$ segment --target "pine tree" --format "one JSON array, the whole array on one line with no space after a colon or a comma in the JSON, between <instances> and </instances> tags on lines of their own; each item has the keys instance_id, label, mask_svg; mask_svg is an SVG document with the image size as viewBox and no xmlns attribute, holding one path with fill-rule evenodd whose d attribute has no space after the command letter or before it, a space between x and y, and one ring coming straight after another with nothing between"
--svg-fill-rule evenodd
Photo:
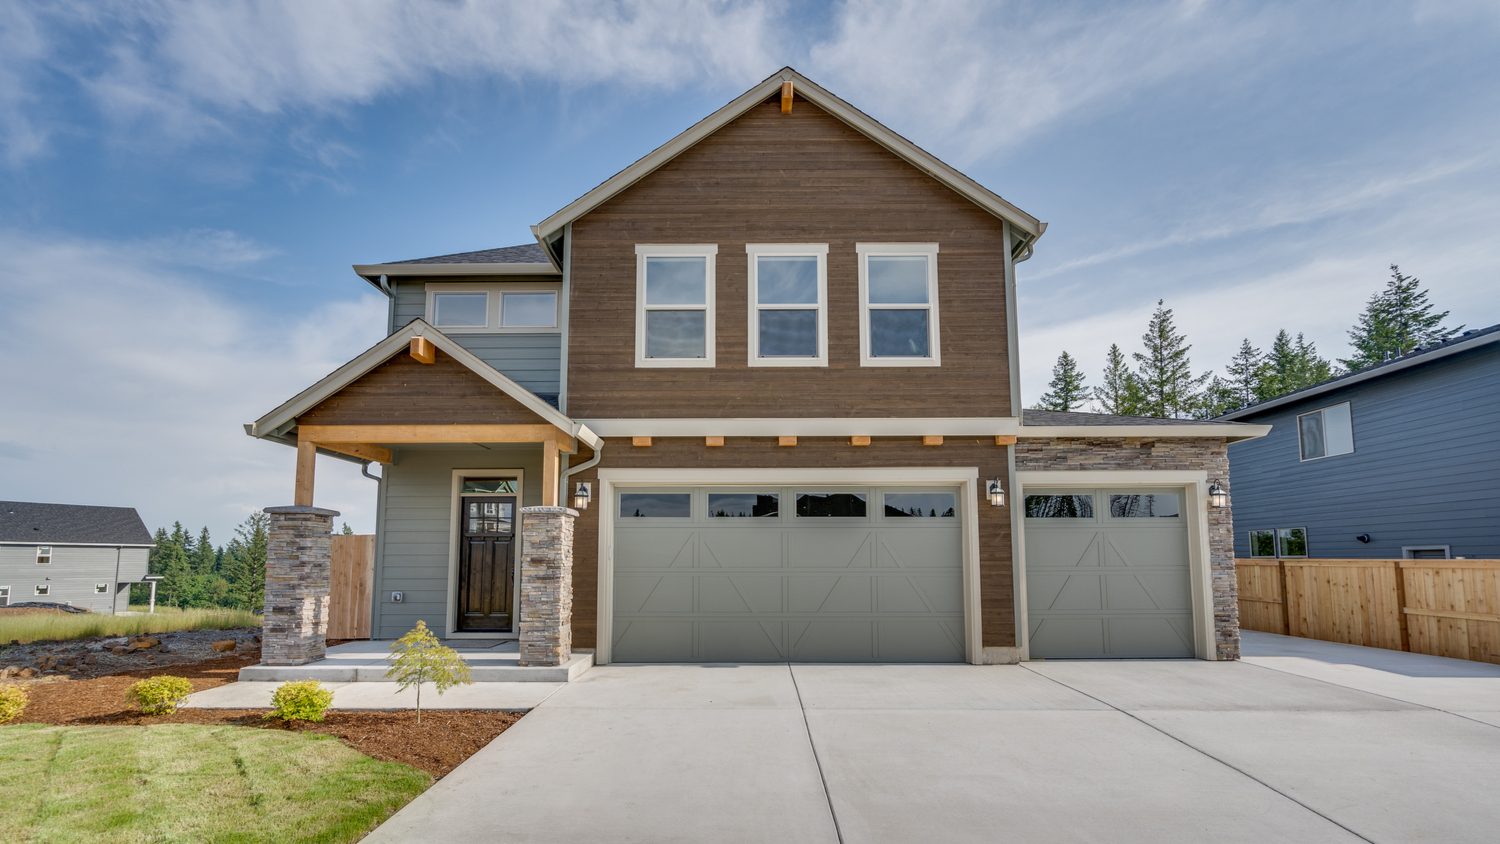
<instances>
[{"instance_id":1,"label":"pine tree","mask_svg":"<svg viewBox=\"0 0 1500 844\"><path fill-rule=\"evenodd\" d=\"M1248 338L1243 338L1241 346L1226 367L1226 377L1224 384L1232 393L1237 406L1229 409L1238 409L1256 402L1260 383L1264 379L1267 367L1262 351L1251 344Z\"/></svg>"},{"instance_id":2,"label":"pine tree","mask_svg":"<svg viewBox=\"0 0 1500 844\"><path fill-rule=\"evenodd\" d=\"M1144 398L1138 377L1128 369L1124 354L1117 344L1112 344L1107 355L1107 361L1101 386L1094 388L1093 397L1099 403L1103 413L1115 415L1135 416L1144 414Z\"/></svg>"},{"instance_id":3,"label":"pine tree","mask_svg":"<svg viewBox=\"0 0 1500 844\"><path fill-rule=\"evenodd\" d=\"M342 535L354 535L354 532L346 522L342 526Z\"/></svg>"},{"instance_id":4,"label":"pine tree","mask_svg":"<svg viewBox=\"0 0 1500 844\"><path fill-rule=\"evenodd\" d=\"M231 606L249 610L264 607L265 570L268 545L268 529L269 519L263 512L255 511L236 530L236 535L225 548L222 566L227 588L225 599Z\"/></svg>"},{"instance_id":5,"label":"pine tree","mask_svg":"<svg viewBox=\"0 0 1500 844\"><path fill-rule=\"evenodd\" d=\"M193 552L193 568L196 575L210 575L215 572L217 557L214 547L211 541L208 528L205 526L201 531Z\"/></svg>"},{"instance_id":6,"label":"pine tree","mask_svg":"<svg viewBox=\"0 0 1500 844\"><path fill-rule=\"evenodd\" d=\"M162 577L157 586L157 602L167 606L184 607L189 596L193 573L190 552L193 540L178 521L170 535L159 529L157 536L157 546L148 565L151 572Z\"/></svg>"},{"instance_id":7,"label":"pine tree","mask_svg":"<svg viewBox=\"0 0 1500 844\"><path fill-rule=\"evenodd\" d=\"M1044 393L1040 398L1034 409L1040 410L1065 412L1075 410L1089 401L1090 391L1084 384L1086 377L1077 365L1076 360L1066 351L1062 351L1052 371L1053 377L1049 384L1050 392Z\"/></svg>"},{"instance_id":8,"label":"pine tree","mask_svg":"<svg viewBox=\"0 0 1500 844\"><path fill-rule=\"evenodd\" d=\"M1435 306L1428 302L1428 292L1420 287L1419 279L1401 274L1398 265L1391 264L1391 278L1384 289L1372 296L1348 335L1355 352L1351 358L1338 361L1348 370L1353 371L1380 363L1391 357L1401 356L1418 347L1449 339L1464 328L1445 329L1441 324L1451 312L1432 313Z\"/></svg>"},{"instance_id":9,"label":"pine tree","mask_svg":"<svg viewBox=\"0 0 1500 844\"><path fill-rule=\"evenodd\" d=\"M1314 344L1306 340L1300 332L1294 342L1284 329L1279 331L1264 361L1264 370L1256 391L1256 401L1266 401L1321 382L1333 376L1333 368L1329 361L1320 357Z\"/></svg>"},{"instance_id":10,"label":"pine tree","mask_svg":"<svg viewBox=\"0 0 1500 844\"><path fill-rule=\"evenodd\" d=\"M1215 374L1204 391L1198 414L1199 418L1211 419L1244 407L1238 388L1232 381L1222 379Z\"/></svg>"},{"instance_id":11,"label":"pine tree","mask_svg":"<svg viewBox=\"0 0 1500 844\"><path fill-rule=\"evenodd\" d=\"M1200 390L1211 375L1193 376L1188 353L1191 347L1173 325L1173 310L1164 308L1164 300L1160 300L1142 339L1146 350L1132 355L1137 364L1137 375L1144 398L1145 415L1163 418L1178 418L1191 416L1198 412L1204 400Z\"/></svg>"}]
</instances>

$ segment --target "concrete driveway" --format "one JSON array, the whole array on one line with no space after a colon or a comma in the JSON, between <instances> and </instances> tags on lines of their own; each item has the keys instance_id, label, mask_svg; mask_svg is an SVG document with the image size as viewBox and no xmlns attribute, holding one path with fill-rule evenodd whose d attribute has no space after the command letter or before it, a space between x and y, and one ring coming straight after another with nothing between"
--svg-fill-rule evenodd
<instances>
[{"instance_id":1,"label":"concrete driveway","mask_svg":"<svg viewBox=\"0 0 1500 844\"><path fill-rule=\"evenodd\" d=\"M1500 827L1500 667L1248 633L1244 662L1035 662L1020 666L602 666L560 689L511 729L378 829L367 842L1066 842L1493 842Z\"/></svg>"}]
</instances>

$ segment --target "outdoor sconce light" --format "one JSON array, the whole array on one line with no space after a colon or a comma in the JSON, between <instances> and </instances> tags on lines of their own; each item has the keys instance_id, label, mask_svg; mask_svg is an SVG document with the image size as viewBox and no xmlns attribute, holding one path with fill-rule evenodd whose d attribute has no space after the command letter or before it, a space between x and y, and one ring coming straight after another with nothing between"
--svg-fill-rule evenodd
<instances>
[{"instance_id":1,"label":"outdoor sconce light","mask_svg":"<svg viewBox=\"0 0 1500 844\"><path fill-rule=\"evenodd\" d=\"M1230 506L1230 498L1229 494L1217 481L1210 485L1208 492L1210 505L1215 508L1226 508Z\"/></svg>"},{"instance_id":2,"label":"outdoor sconce light","mask_svg":"<svg viewBox=\"0 0 1500 844\"><path fill-rule=\"evenodd\" d=\"M1367 544L1373 539L1369 533L1363 533L1356 536L1356 540L1362 543Z\"/></svg>"},{"instance_id":3,"label":"outdoor sconce light","mask_svg":"<svg viewBox=\"0 0 1500 844\"><path fill-rule=\"evenodd\" d=\"M591 499L591 482L577 482L573 499L573 508L579 510L587 510Z\"/></svg>"},{"instance_id":4,"label":"outdoor sconce light","mask_svg":"<svg viewBox=\"0 0 1500 844\"><path fill-rule=\"evenodd\" d=\"M987 487L987 495L990 505L994 507L1003 507L1006 503L1006 493L1003 487L1001 479L997 478L988 482Z\"/></svg>"}]
</instances>

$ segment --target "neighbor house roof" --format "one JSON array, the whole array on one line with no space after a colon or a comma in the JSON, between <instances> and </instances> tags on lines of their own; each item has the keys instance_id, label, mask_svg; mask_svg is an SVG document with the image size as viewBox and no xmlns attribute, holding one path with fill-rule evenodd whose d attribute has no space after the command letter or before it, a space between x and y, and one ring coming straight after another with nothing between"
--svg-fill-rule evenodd
<instances>
[{"instance_id":1,"label":"neighbor house roof","mask_svg":"<svg viewBox=\"0 0 1500 844\"><path fill-rule=\"evenodd\" d=\"M1296 391L1225 414L1218 419L1228 421L1238 420L1360 383L1391 375L1405 370L1500 341L1500 325L1494 325L1486 328L1471 330L1451 339L1417 348L1402 356L1324 381Z\"/></svg>"},{"instance_id":2,"label":"neighbor house roof","mask_svg":"<svg viewBox=\"0 0 1500 844\"><path fill-rule=\"evenodd\" d=\"M0 501L0 543L39 544L73 544L153 546L155 541L135 509L123 507Z\"/></svg>"},{"instance_id":3,"label":"neighbor house roof","mask_svg":"<svg viewBox=\"0 0 1500 844\"><path fill-rule=\"evenodd\" d=\"M721 108L535 226L532 230L539 242L550 244L567 224L585 215L778 92L784 82L792 81L795 94L824 110L992 214L1009 222L1017 232L1012 253L1019 257L1041 236L1047 226L1037 219L813 82L790 67L785 67Z\"/></svg>"},{"instance_id":4,"label":"neighbor house roof","mask_svg":"<svg viewBox=\"0 0 1500 844\"><path fill-rule=\"evenodd\" d=\"M1023 410L1019 437L1096 437L1100 436L1139 437L1224 437L1231 442L1262 437L1269 433L1270 426L1214 420L1180 419L1034 410Z\"/></svg>"}]
</instances>

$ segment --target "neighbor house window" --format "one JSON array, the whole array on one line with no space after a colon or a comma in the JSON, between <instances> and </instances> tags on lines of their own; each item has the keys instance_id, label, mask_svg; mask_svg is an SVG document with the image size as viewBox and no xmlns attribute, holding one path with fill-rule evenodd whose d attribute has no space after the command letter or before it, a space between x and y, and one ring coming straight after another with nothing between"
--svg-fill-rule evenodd
<instances>
[{"instance_id":1,"label":"neighbor house window","mask_svg":"<svg viewBox=\"0 0 1500 844\"><path fill-rule=\"evenodd\" d=\"M1276 534L1274 530L1250 530L1249 535L1249 541L1250 557L1255 558L1273 558L1277 557L1276 548Z\"/></svg>"},{"instance_id":2,"label":"neighbor house window","mask_svg":"<svg viewBox=\"0 0 1500 844\"><path fill-rule=\"evenodd\" d=\"M96 594L107 594L109 590L109 585L106 583L96 583L95 588Z\"/></svg>"},{"instance_id":3,"label":"neighbor house window","mask_svg":"<svg viewBox=\"0 0 1500 844\"><path fill-rule=\"evenodd\" d=\"M828 244L747 244L749 289L749 366L827 366L826 266Z\"/></svg>"},{"instance_id":4,"label":"neighbor house window","mask_svg":"<svg viewBox=\"0 0 1500 844\"><path fill-rule=\"evenodd\" d=\"M860 324L861 361L864 366L938 366L940 359L936 259L938 244L876 244L856 243L859 265Z\"/></svg>"},{"instance_id":5,"label":"neighbor house window","mask_svg":"<svg viewBox=\"0 0 1500 844\"><path fill-rule=\"evenodd\" d=\"M34 586L34 595L39 596L48 596L50 593L50 584L39 584Z\"/></svg>"},{"instance_id":6,"label":"neighbor house window","mask_svg":"<svg viewBox=\"0 0 1500 844\"><path fill-rule=\"evenodd\" d=\"M1308 556L1307 532L1305 528L1291 528L1287 529L1277 529L1277 542L1278 556L1283 558L1294 557L1304 557Z\"/></svg>"},{"instance_id":7,"label":"neighbor house window","mask_svg":"<svg viewBox=\"0 0 1500 844\"><path fill-rule=\"evenodd\" d=\"M713 367L715 352L715 267L717 244L646 245L637 245L636 346L636 365L647 367Z\"/></svg>"},{"instance_id":8,"label":"neighbor house window","mask_svg":"<svg viewBox=\"0 0 1500 844\"><path fill-rule=\"evenodd\" d=\"M52 548L49 546L38 546L37 551L36 560L37 564L50 564L52 555Z\"/></svg>"},{"instance_id":9,"label":"neighbor house window","mask_svg":"<svg viewBox=\"0 0 1500 844\"><path fill-rule=\"evenodd\" d=\"M0 606L9 606L10 590L10 586L0 586Z\"/></svg>"},{"instance_id":10,"label":"neighbor house window","mask_svg":"<svg viewBox=\"0 0 1500 844\"><path fill-rule=\"evenodd\" d=\"M1298 416L1298 430L1301 459L1305 461L1354 452L1350 404L1346 402Z\"/></svg>"},{"instance_id":11,"label":"neighbor house window","mask_svg":"<svg viewBox=\"0 0 1500 844\"><path fill-rule=\"evenodd\" d=\"M559 326L558 305L560 285L545 283L459 283L430 283L426 285L428 322L448 333L526 333L555 332Z\"/></svg>"},{"instance_id":12,"label":"neighbor house window","mask_svg":"<svg viewBox=\"0 0 1500 844\"><path fill-rule=\"evenodd\" d=\"M1425 546L1402 546L1403 557L1407 559L1451 559L1451 545L1427 545Z\"/></svg>"}]
</instances>

